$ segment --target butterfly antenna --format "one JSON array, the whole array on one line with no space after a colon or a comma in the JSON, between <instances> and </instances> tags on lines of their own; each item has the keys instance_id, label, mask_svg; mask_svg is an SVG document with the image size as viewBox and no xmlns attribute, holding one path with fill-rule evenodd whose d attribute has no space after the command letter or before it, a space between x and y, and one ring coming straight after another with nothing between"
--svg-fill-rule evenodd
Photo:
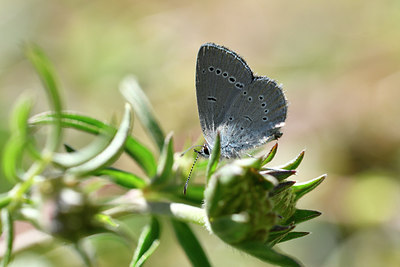
<instances>
[{"instance_id":1,"label":"butterfly antenna","mask_svg":"<svg viewBox=\"0 0 400 267\"><path fill-rule=\"evenodd\" d=\"M185 155L188 151L196 147L201 147L204 145L196 145L192 146L187 149L180 154L181 157Z\"/></svg>"},{"instance_id":2,"label":"butterfly antenna","mask_svg":"<svg viewBox=\"0 0 400 267\"><path fill-rule=\"evenodd\" d=\"M200 154L198 152L197 155L192 166L187 179L183 190L184 195L186 195L186 193L189 181L193 170L196 163L198 159Z\"/></svg>"}]
</instances>

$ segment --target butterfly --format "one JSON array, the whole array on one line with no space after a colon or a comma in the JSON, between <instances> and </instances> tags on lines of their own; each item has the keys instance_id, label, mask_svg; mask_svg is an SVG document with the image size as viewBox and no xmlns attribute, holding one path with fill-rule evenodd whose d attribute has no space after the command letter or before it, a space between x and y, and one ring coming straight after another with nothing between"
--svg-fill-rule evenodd
<instances>
[{"instance_id":1,"label":"butterfly","mask_svg":"<svg viewBox=\"0 0 400 267\"><path fill-rule=\"evenodd\" d=\"M282 89L275 81L265 76L255 76L250 68L239 55L225 47L212 43L206 43L200 47L197 58L196 73L196 91L199 117L202 130L206 143L198 153L206 157L210 156L218 131L221 139L221 156L225 158L238 158L243 152L260 146L268 142L279 138L282 134L280 130L286 120L288 104Z\"/></svg>"}]
</instances>

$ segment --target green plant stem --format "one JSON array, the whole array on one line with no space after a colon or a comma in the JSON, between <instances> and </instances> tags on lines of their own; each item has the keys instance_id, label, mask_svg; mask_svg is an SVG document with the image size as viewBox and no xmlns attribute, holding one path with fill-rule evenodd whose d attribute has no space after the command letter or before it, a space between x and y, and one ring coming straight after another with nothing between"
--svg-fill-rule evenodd
<instances>
[{"instance_id":1,"label":"green plant stem","mask_svg":"<svg viewBox=\"0 0 400 267\"><path fill-rule=\"evenodd\" d=\"M158 202L148 201L142 197L130 197L124 196L122 202L121 199L112 204L118 204L116 207L108 209L103 212L106 215L113 217L119 217L125 215L134 213L138 214L142 214L163 215L172 217L176 219L194 223L200 225L205 225L205 219L206 215L204 209L199 208L184 204L178 203L174 203Z\"/></svg>"},{"instance_id":2,"label":"green plant stem","mask_svg":"<svg viewBox=\"0 0 400 267\"><path fill-rule=\"evenodd\" d=\"M52 157L44 157L43 159L34 163L25 174L23 178L24 182L18 184L14 187L10 193L10 197L11 196L13 200L10 205L9 208L10 213L12 213L19 205L24 196L24 195L31 187L34 182L35 177L41 173L45 168L50 160L46 160L46 159L50 159Z\"/></svg>"},{"instance_id":3,"label":"green plant stem","mask_svg":"<svg viewBox=\"0 0 400 267\"><path fill-rule=\"evenodd\" d=\"M91 267L93 266L91 262L90 258L87 254L85 250L80 242L76 243L73 244L73 245L75 249L78 253L80 256L86 267Z\"/></svg>"},{"instance_id":4,"label":"green plant stem","mask_svg":"<svg viewBox=\"0 0 400 267\"><path fill-rule=\"evenodd\" d=\"M12 255L11 254L12 252L14 235L13 222L11 215L8 209L3 209L2 211L1 209L1 214L2 226L6 244L5 251L3 259L1 266L6 267L10 261Z\"/></svg>"}]
</instances>

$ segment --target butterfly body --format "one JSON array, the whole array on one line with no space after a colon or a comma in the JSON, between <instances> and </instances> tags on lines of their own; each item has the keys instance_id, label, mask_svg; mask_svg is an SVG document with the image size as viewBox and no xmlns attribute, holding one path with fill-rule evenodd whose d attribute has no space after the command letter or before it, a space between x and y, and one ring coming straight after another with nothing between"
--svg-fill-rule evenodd
<instances>
[{"instance_id":1,"label":"butterfly body","mask_svg":"<svg viewBox=\"0 0 400 267\"><path fill-rule=\"evenodd\" d=\"M287 115L287 102L281 87L274 81L264 76L255 76L244 60L234 52L224 47L212 43L208 43L201 46L198 55L196 69L196 89L199 117L206 144L207 151L201 150L205 156L211 154L216 136L219 131L221 139L221 156L227 158L237 158L245 151L260 146L281 136L280 130L283 125Z\"/></svg>"}]
</instances>

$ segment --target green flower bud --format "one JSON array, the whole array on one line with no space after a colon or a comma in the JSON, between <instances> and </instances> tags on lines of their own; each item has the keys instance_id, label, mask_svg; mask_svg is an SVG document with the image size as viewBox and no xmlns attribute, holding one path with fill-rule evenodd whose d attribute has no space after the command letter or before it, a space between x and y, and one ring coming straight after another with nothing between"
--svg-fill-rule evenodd
<instances>
[{"instance_id":1,"label":"green flower bud","mask_svg":"<svg viewBox=\"0 0 400 267\"><path fill-rule=\"evenodd\" d=\"M250 159L234 161L222 167L212 174L204 193L205 199L205 208L208 220L207 228L227 243L261 260L282 266L294 266L299 267L300 263L290 257L276 251L272 248L275 244L304 236L309 232L297 232L291 231L300 223L318 217L321 213L316 211L299 209L295 207L297 200L315 188L325 179L326 174L307 182L297 184L293 181L284 180L297 172L294 170L299 166L304 156L304 150L293 160L282 166L268 169L264 165L270 162L276 154L277 145L275 145L269 154L259 159Z\"/></svg>"},{"instance_id":2,"label":"green flower bud","mask_svg":"<svg viewBox=\"0 0 400 267\"><path fill-rule=\"evenodd\" d=\"M248 159L236 161L221 168L212 176L205 192L205 206L211 230L227 243L232 244L236 244L248 241L254 241L267 242L269 233L272 228L286 218L292 216L295 210L295 197L290 188L286 188L279 190L281 186L278 180L269 174L260 175L261 159Z\"/></svg>"},{"instance_id":3,"label":"green flower bud","mask_svg":"<svg viewBox=\"0 0 400 267\"><path fill-rule=\"evenodd\" d=\"M40 224L45 231L57 237L65 239L74 242L85 236L97 232L101 226L98 221L95 220L95 216L98 212L98 208L92 205L88 199L87 196L74 186L69 186L65 185L62 178L57 178L55 179L50 179L43 182L39 185L39 190L41 201L41 220Z\"/></svg>"}]
</instances>

